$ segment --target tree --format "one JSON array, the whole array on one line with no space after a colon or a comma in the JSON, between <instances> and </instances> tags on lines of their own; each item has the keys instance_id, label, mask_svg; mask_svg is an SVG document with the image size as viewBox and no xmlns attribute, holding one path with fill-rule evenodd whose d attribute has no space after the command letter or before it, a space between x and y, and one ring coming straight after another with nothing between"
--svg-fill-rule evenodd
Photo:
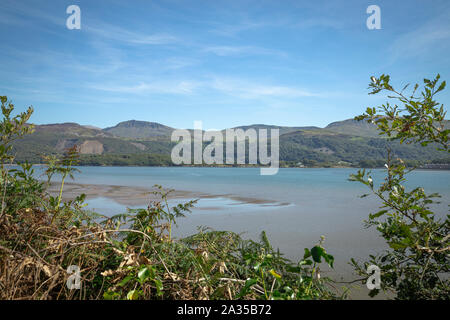
<instances>
[{"instance_id":1,"label":"tree","mask_svg":"<svg viewBox=\"0 0 450 320\"><path fill-rule=\"evenodd\" d=\"M450 266L450 237L449 232L450 226L449 215L443 220L438 218L431 208L439 194L427 194L422 187L407 189L405 185L406 175L414 169L407 169L402 159L393 159L388 151L387 167L387 176L377 189L370 171L362 170L350 176L350 181L358 181L366 185L383 203L378 212L369 215L369 219L365 222L368 227L376 227L389 246L387 251L377 256L371 256L369 261L361 264L352 259L352 263L358 273L367 276L366 270L369 265L377 265L381 270L381 289L396 292L396 299L450 299L450 285L448 277ZM445 81L439 83L440 75L433 80L424 79L424 85L422 93L416 96L419 85L415 85L410 95L403 94L408 84L399 93L391 85L389 76L383 75L378 78L372 77L369 87L372 95L386 90L390 94L389 98L399 101L402 106L387 103L377 108L368 108L364 114L355 118L376 124L381 135L386 135L392 140L398 140L402 143L420 143L423 147L431 143L448 156L448 135L450 131L444 127L445 112L443 105L434 100L434 96L445 88ZM371 297L377 294L379 290L375 289L370 292Z\"/></svg>"},{"instance_id":2,"label":"tree","mask_svg":"<svg viewBox=\"0 0 450 320\"><path fill-rule=\"evenodd\" d=\"M10 102L8 100L6 96L0 96L1 110L3 118L0 122L0 191L1 201L0 218L2 217L6 209L7 204L8 188L15 184L12 183L12 178L9 174L9 169L5 165L14 163L14 155L11 154L12 142L21 137L32 132L34 128L33 125L26 124L33 112L33 108L29 107L26 112L21 113L15 116L11 116L15 106ZM27 163L23 169L26 170ZM12 170L16 172L18 170Z\"/></svg>"}]
</instances>

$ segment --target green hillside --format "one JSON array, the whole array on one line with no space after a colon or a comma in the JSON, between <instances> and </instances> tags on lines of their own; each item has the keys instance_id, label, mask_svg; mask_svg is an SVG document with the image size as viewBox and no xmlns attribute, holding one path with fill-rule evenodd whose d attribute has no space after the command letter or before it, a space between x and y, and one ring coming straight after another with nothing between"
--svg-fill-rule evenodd
<instances>
[{"instance_id":1,"label":"green hillside","mask_svg":"<svg viewBox=\"0 0 450 320\"><path fill-rule=\"evenodd\" d=\"M28 161L36 163L41 162L44 155L63 153L66 149L76 145L80 147L80 152L82 156L86 155L101 157L107 154L123 155L144 154L169 154L173 144L168 141L144 141L136 139L127 139L115 137L111 134L102 130L88 128L72 123L66 123L64 124L37 125L33 134L28 135L14 142L13 147L17 161Z\"/></svg>"},{"instance_id":2,"label":"green hillside","mask_svg":"<svg viewBox=\"0 0 450 320\"><path fill-rule=\"evenodd\" d=\"M391 141L381 138L371 138L338 133L325 130L319 132L315 131L300 131L287 134L280 137L280 159L286 161L300 161L306 164L316 163L338 163L342 161L357 165L364 161L372 161L379 165L378 161L385 161L387 153L387 147L392 150L392 156L401 158L405 160L412 160L429 161L442 157L442 154L430 145L424 149L422 146L402 144L396 141Z\"/></svg>"},{"instance_id":3,"label":"green hillside","mask_svg":"<svg viewBox=\"0 0 450 320\"><path fill-rule=\"evenodd\" d=\"M66 149L75 145L80 147L81 158L84 165L172 165L170 158L171 151L174 145L170 140L170 134L174 129L158 123L133 120L119 123L116 127L101 129L72 123L37 125L34 133L14 142L14 149L17 161L41 162L44 155L63 153ZM293 166L301 165L312 166L329 166L342 165L365 166L376 166L383 165L386 154L386 147L390 148L394 157L399 157L414 164L443 161L448 162L433 146L429 146L425 149L416 145L401 144L396 141L390 141L378 135L374 126L366 123L352 120L347 120L332 123L323 129L315 127L285 127L259 124L255 125L236 127L245 130L250 128L259 129L280 129L280 159L284 165Z\"/></svg>"}]
</instances>

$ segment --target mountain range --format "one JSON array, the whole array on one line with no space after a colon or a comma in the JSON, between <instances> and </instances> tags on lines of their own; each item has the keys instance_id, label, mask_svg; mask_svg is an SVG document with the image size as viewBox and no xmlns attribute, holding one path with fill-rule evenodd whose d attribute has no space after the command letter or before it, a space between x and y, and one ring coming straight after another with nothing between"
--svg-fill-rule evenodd
<instances>
[{"instance_id":1,"label":"mountain range","mask_svg":"<svg viewBox=\"0 0 450 320\"><path fill-rule=\"evenodd\" d=\"M91 126L85 126L75 123L36 125L33 133L15 142L13 146L17 161L29 161L35 163L42 162L42 155L61 154L68 148L74 145L79 146L81 157L81 163L87 165L172 165L170 154L175 143L170 141L171 134L174 128L155 122L131 120L119 123L115 126L102 129ZM418 162L448 162L447 155L438 151L433 146L423 147L416 145L401 144L397 141L389 141L383 137L379 136L375 125L366 122L349 119L331 123L323 128L311 126L299 127L292 127L258 124L236 127L245 130L250 128L259 129L279 129L280 135L280 159L285 165L328 166L346 165L361 166L376 166L384 164L388 146L392 151L393 155L407 161ZM449 127L449 121L446 121L446 127Z\"/></svg>"}]
</instances>

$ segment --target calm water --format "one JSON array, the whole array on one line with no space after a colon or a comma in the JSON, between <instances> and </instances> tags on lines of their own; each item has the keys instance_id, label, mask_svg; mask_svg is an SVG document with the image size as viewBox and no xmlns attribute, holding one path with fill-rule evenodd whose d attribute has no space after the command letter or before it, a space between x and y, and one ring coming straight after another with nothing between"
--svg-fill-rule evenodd
<instances>
[{"instance_id":1,"label":"calm water","mask_svg":"<svg viewBox=\"0 0 450 320\"><path fill-rule=\"evenodd\" d=\"M229 230L241 233L246 237L256 238L262 230L266 231L274 246L278 247L290 258L297 259L302 255L304 247L312 247L322 235L326 235L325 248L336 257L336 272L346 278L350 271L347 263L351 257L362 258L384 249L384 244L375 231L364 229L363 222L369 214L377 209L378 203L374 197L359 198L358 196L367 192L363 185L347 180L351 173L355 173L356 169L280 169L278 174L273 176L261 176L257 168L196 168L180 167L176 168L146 167L80 167L81 173L77 174L75 182L79 183L150 187L157 183L164 187L218 195L217 199L201 199L197 209L187 217L180 220L176 233L180 236L187 235L196 231L197 226L209 226L217 230ZM436 207L437 213L443 217L447 213L450 194L450 171L426 171L415 171L409 175L408 186L423 186L427 192L440 192L442 204ZM124 211L125 207L106 198L90 199L90 206L104 213ZM231 200L226 196L237 196L274 201L273 205L253 204ZM373 170L374 181L380 181L384 176L384 170Z\"/></svg>"}]
</instances>

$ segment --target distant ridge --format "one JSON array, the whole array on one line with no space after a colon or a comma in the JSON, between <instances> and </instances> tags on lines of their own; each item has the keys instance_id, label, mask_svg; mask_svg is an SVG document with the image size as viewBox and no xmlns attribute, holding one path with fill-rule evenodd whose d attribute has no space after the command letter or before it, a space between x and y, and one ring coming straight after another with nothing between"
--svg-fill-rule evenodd
<instances>
[{"instance_id":1,"label":"distant ridge","mask_svg":"<svg viewBox=\"0 0 450 320\"><path fill-rule=\"evenodd\" d=\"M348 119L341 121L333 122L327 125L324 129L338 133L350 135L360 136L367 137L378 137L379 135L377 130L377 126L366 121L359 121L352 119Z\"/></svg>"},{"instance_id":2,"label":"distant ridge","mask_svg":"<svg viewBox=\"0 0 450 320\"><path fill-rule=\"evenodd\" d=\"M324 129L330 131L343 134L350 135L366 137L380 137L378 129L377 131L377 126L366 121L360 121L352 119L348 119L341 121L333 122L327 125ZM445 129L450 129L450 120L445 120L443 121Z\"/></svg>"},{"instance_id":3,"label":"distant ridge","mask_svg":"<svg viewBox=\"0 0 450 320\"><path fill-rule=\"evenodd\" d=\"M96 128L92 126L84 126L77 123L68 122L66 123L57 123L51 124L35 125L35 129L36 133L61 134L66 134L80 136L111 136L106 132L105 132L99 128Z\"/></svg>"},{"instance_id":4,"label":"distant ridge","mask_svg":"<svg viewBox=\"0 0 450 320\"><path fill-rule=\"evenodd\" d=\"M76 134L84 136L104 134L102 135L111 136L122 138L135 139L170 138L172 131L176 129L156 122L143 121L137 120L129 120L121 122L114 126L102 129L91 125L81 125L73 122L59 123L36 125L36 130L40 131L57 132L68 134ZM256 124L233 127L232 129L238 129L247 130L251 128L256 129L280 129L280 135L288 134L299 131L307 132L319 135L328 132L338 133L345 135L372 138L385 138L378 134L377 126L366 121L359 121L352 119L333 122L322 128L314 126L284 126L261 124ZM444 125L446 129L450 128L450 120L444 120Z\"/></svg>"},{"instance_id":5,"label":"distant ridge","mask_svg":"<svg viewBox=\"0 0 450 320\"><path fill-rule=\"evenodd\" d=\"M239 126L232 129L240 129L247 130L251 128L256 129L268 129L266 130L275 129L279 129L279 134L281 135L302 130L320 130L320 128L318 127L312 126L296 127L280 126L274 125L256 124L252 124L254 125Z\"/></svg>"},{"instance_id":6,"label":"distant ridge","mask_svg":"<svg viewBox=\"0 0 450 320\"><path fill-rule=\"evenodd\" d=\"M99 130L103 130L99 127L98 127L90 125L81 125L84 127L90 129Z\"/></svg>"},{"instance_id":7,"label":"distant ridge","mask_svg":"<svg viewBox=\"0 0 450 320\"><path fill-rule=\"evenodd\" d=\"M13 147L17 161L26 161L37 163L42 160L42 155L59 154L74 145L78 145L83 156L83 164L92 165L173 165L170 156L174 144L170 138L174 128L154 122L130 120L119 123L115 126L103 129L71 123L36 125L33 133L15 141ZM256 124L234 127L245 130L253 129L280 129L280 160L284 161L290 165L322 166L347 165L371 167L384 164L387 145L391 148L393 155L407 161L434 161L433 164L450 163L450 158L431 145L425 148L415 144L401 144L397 141L390 141L384 136L379 136L375 125L349 119L331 123L324 128L320 128L312 126L292 127L261 124ZM449 128L449 121L445 121L445 126ZM417 162L412 165L421 164Z\"/></svg>"}]
</instances>

